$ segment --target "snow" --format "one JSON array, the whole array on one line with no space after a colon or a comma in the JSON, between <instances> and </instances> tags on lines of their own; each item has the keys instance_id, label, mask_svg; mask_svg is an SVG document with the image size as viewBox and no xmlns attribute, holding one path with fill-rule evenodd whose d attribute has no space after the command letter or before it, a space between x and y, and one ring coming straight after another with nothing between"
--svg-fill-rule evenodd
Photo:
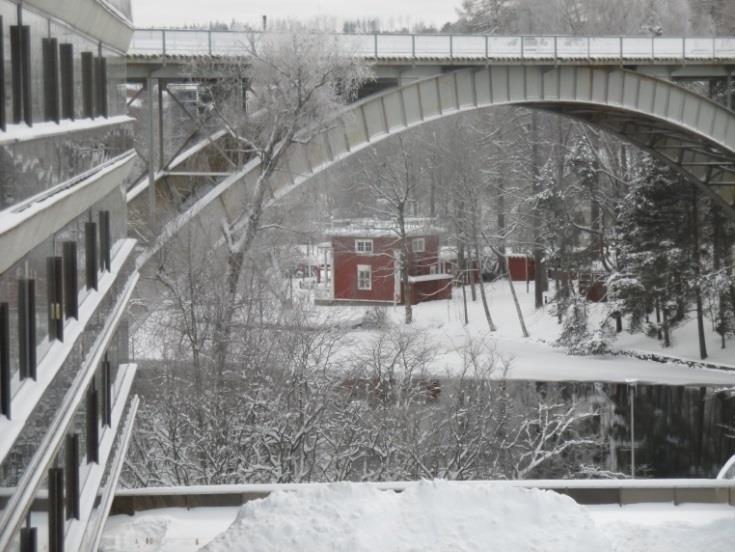
<instances>
[{"instance_id":1,"label":"snow","mask_svg":"<svg viewBox=\"0 0 735 552\"><path fill-rule=\"evenodd\" d=\"M437 376L458 374L463 368L461 349L469 345L486 343L486 356L494 356L508 363L507 373L498 371L495 376L513 380L546 381L588 381L625 383L632 380L642 383L677 385L735 385L735 372L693 367L677 362L660 363L621 355L569 356L563 348L551 346L559 337L561 328L548 306L535 310L533 283L515 282L515 289L531 336L523 339L507 280L485 284L490 310L498 331L489 332L478 291L476 301L472 302L470 286L466 287L469 323L464 325L464 310L461 288L454 288L452 300L424 302L414 306L413 323L407 327L402 323L404 312L403 306L385 307L387 316L398 328L414 333L433 346L436 351L430 370ZM360 329L359 325L367 313L376 307L360 306L318 306L314 308L314 320L355 328L349 333L348 353L375 337L376 331ZM614 350L628 349L627 338L639 337L639 349L645 345L661 354L659 343L646 337L622 335L611 344ZM696 335L686 334L688 326L674 331L674 339L684 347L696 347ZM590 329L600 319L604 304L590 304ZM733 355L735 340L731 340L722 355Z\"/></svg>"},{"instance_id":2,"label":"snow","mask_svg":"<svg viewBox=\"0 0 735 552\"><path fill-rule=\"evenodd\" d=\"M336 356L335 366L343 365L347 370L354 362L356 352L377 337L378 329L361 327L365 317L377 308L383 309L396 330L410 332L433 349L433 360L428 368L430 374L439 377L458 375L463 369L462 348L483 345L483 356L496 357L501 365L507 364L507 371L497 370L493 376L510 380L599 382L677 385L735 386L735 371L730 371L690 366L677 362L657 362L623 355L569 356L565 349L553 346L561 331L561 327L547 306L537 311L534 306L534 283L515 282L515 288L531 336L523 339L507 280L484 284L497 331L489 332L478 290L476 302L471 301L471 287L467 287L469 325L464 325L464 311L461 288L454 288L452 299L426 302L414 306L414 322L409 326L403 325L404 307L390 305L382 307L367 305L309 306L314 324L329 324L347 329L347 334ZM154 315L134 334L133 343L137 359L165 359L165 340L160 339L160 328L156 327L158 319ZM639 338L639 348L646 344L651 352L662 353L656 340L624 333L611 343L613 350L627 348L626 338ZM696 349L696 334L686 338L687 327L673 331L675 343L687 343ZM590 329L600 318L604 304L590 304ZM295 280L294 291L304 301L310 304L314 290L300 288ZM730 339L722 355L733 354L735 339Z\"/></svg>"},{"instance_id":3,"label":"snow","mask_svg":"<svg viewBox=\"0 0 735 552\"><path fill-rule=\"evenodd\" d=\"M108 518L100 544L99 552L195 552L229 527L236 518L239 508L235 507L212 507L191 509L177 508L161 509L140 513L133 517L121 515Z\"/></svg>"},{"instance_id":4,"label":"snow","mask_svg":"<svg viewBox=\"0 0 735 552\"><path fill-rule=\"evenodd\" d=\"M409 283L416 283L432 281L452 279L454 277L449 274L435 273L437 274L431 274L415 276L409 276L408 279Z\"/></svg>"},{"instance_id":5,"label":"snow","mask_svg":"<svg viewBox=\"0 0 735 552\"><path fill-rule=\"evenodd\" d=\"M372 219L347 219L343 220L333 220L330 225L325 231L326 235L331 236L379 237L397 237L399 234L399 228L395 220ZM411 236L416 236L436 234L443 232L443 229L438 227L434 224L434 219L428 218L408 218L404 221L406 233Z\"/></svg>"},{"instance_id":6,"label":"snow","mask_svg":"<svg viewBox=\"0 0 735 552\"><path fill-rule=\"evenodd\" d=\"M639 504L622 507L610 506L587 506L588 511L603 535L610 541L612 546L609 550L616 552L689 552L700 551L715 552L731 550L735 532L735 508L724 505L692 504L680 507L669 505L647 504Z\"/></svg>"},{"instance_id":7,"label":"snow","mask_svg":"<svg viewBox=\"0 0 735 552\"><path fill-rule=\"evenodd\" d=\"M552 492L490 482L455 483L443 481L408 483L402 493L381 490L373 485L346 483L304 486L299 492L279 491L266 498L249 502L242 507L151 510L133 516L114 516L108 520L100 547L101 552L192 552L325 551L466 552L496 550L506 552L560 551L631 552L729 551L735 536L735 508L726 505L690 504L678 506L659 504L580 506L569 497Z\"/></svg>"},{"instance_id":8,"label":"snow","mask_svg":"<svg viewBox=\"0 0 735 552\"><path fill-rule=\"evenodd\" d=\"M672 347L664 348L662 342L641 333L632 334L625 332L619 334L614 344L614 350L622 350L645 354L651 353L682 361L688 361L701 362L699 353L698 334L696 318L693 316L671 332L672 340ZM733 348L735 344L732 339L726 341L726 348L721 348L721 337L711 329L712 324L709 320L705 320L706 341L708 357L704 362L715 364L735 370L735 352Z\"/></svg>"}]
</instances>

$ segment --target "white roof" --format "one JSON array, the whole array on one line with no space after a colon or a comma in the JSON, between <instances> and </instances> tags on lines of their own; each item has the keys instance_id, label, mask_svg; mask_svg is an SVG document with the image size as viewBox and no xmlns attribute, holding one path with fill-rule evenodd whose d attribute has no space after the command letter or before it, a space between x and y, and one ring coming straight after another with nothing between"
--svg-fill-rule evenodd
<instances>
[{"instance_id":1,"label":"white roof","mask_svg":"<svg viewBox=\"0 0 735 552\"><path fill-rule=\"evenodd\" d=\"M345 220L334 220L326 231L326 235L331 236L379 237L398 237L399 233L399 229L398 222L394 220L372 219L349 219ZM443 233L445 230L437 226L433 223L433 219L427 218L410 218L405 221L407 234L410 236L434 235Z\"/></svg>"}]
</instances>

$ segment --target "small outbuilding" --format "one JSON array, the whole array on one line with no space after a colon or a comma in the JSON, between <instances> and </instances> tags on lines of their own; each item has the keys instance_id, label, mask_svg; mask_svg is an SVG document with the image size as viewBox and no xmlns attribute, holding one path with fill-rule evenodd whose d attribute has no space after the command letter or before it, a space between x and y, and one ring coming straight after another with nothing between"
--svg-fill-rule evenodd
<instances>
[{"instance_id":1,"label":"small outbuilding","mask_svg":"<svg viewBox=\"0 0 735 552\"><path fill-rule=\"evenodd\" d=\"M327 233L331 242L332 277L316 296L317 303L322 304L402 304L406 298L402 283L404 269L408 276L408 299L413 304L425 301L451 298L453 275L441 272L438 252L441 231L425 219L409 219L406 223L406 239L402 240L394 221L372 220L352 220L335 223Z\"/></svg>"}]
</instances>

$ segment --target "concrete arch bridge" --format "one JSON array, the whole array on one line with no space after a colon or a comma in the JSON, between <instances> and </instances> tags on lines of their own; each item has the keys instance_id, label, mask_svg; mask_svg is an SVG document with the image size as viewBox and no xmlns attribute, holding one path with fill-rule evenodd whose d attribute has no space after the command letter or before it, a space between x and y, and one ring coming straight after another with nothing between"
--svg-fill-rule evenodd
<instances>
[{"instance_id":1,"label":"concrete arch bridge","mask_svg":"<svg viewBox=\"0 0 735 552\"><path fill-rule=\"evenodd\" d=\"M729 215L735 217L735 112L669 80L638 71L608 65L535 63L530 61L476 66L453 69L374 93L348 106L336 117L333 125L309 144L290 146L282 169L272 176L273 202L315 175L384 139L431 121L469 111L512 105L544 110L575 118L620 137L666 162L699 187L700 191L721 204ZM222 220L236 221L247 198L247 191L258 176L258 163L253 161L213 182L211 188L168 223L139 260L144 263L153 256L168 239L192 221L220 226ZM141 201L144 182L128 195L131 202Z\"/></svg>"}]
</instances>

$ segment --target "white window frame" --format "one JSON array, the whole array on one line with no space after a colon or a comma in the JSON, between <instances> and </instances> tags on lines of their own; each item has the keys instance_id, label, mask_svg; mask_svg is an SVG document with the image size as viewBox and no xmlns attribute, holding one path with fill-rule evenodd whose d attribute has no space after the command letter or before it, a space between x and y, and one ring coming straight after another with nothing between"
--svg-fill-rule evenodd
<instances>
[{"instance_id":1,"label":"white window frame","mask_svg":"<svg viewBox=\"0 0 735 552\"><path fill-rule=\"evenodd\" d=\"M357 289L361 291L372 291L372 267L369 265L357 265ZM367 287L363 287L363 281L361 278L361 273L367 273Z\"/></svg>"},{"instance_id":2,"label":"white window frame","mask_svg":"<svg viewBox=\"0 0 735 552\"><path fill-rule=\"evenodd\" d=\"M372 255L374 251L374 245L372 239L355 239L355 252L362 255Z\"/></svg>"},{"instance_id":3,"label":"white window frame","mask_svg":"<svg viewBox=\"0 0 735 552\"><path fill-rule=\"evenodd\" d=\"M412 252L417 253L422 253L426 251L425 246L425 238L413 238L412 241L411 248L412 246Z\"/></svg>"}]
</instances>

